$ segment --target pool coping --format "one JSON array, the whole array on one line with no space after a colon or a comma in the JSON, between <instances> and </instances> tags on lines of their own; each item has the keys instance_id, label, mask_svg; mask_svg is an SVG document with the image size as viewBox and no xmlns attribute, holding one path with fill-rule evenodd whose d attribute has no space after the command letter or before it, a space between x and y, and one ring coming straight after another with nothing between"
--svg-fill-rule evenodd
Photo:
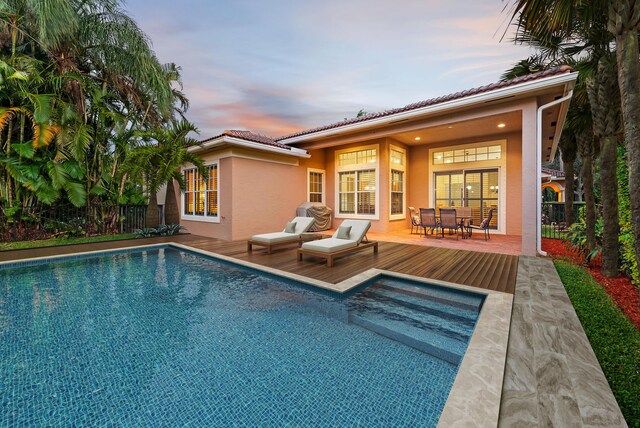
<instances>
[{"instance_id":1,"label":"pool coping","mask_svg":"<svg viewBox=\"0 0 640 428\"><path fill-rule=\"evenodd\" d=\"M162 243L84 252L22 259L18 261L8 261L0 262L0 268L9 265L27 265L31 262L65 259L76 259L93 255L106 254L123 251L132 252L148 249L172 247L198 254L333 292L343 294L377 277L383 276L405 279L426 284L436 285L484 295L485 300L473 333L446 402L439 419L438 427L448 427L453 425L486 426L498 426L503 380L506 362L513 296L507 293L406 274L374 268L368 270L335 284L299 275L174 242Z\"/></svg>"}]
</instances>

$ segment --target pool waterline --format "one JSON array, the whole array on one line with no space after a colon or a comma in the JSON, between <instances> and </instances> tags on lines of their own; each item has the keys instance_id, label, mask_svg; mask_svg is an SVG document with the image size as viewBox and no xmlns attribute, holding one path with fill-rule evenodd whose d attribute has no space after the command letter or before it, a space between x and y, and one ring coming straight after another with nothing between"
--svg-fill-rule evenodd
<instances>
[{"instance_id":1,"label":"pool waterline","mask_svg":"<svg viewBox=\"0 0 640 428\"><path fill-rule=\"evenodd\" d=\"M378 269L371 269L339 283L334 284L286 272L176 243L157 244L100 251L92 251L70 255L25 259L18 262L0 262L0 269L6 266L27 266L31 263L43 263L126 252L134 252L164 248L172 248L203 256L234 265L269 274L285 280L297 282L341 294L353 291L375 279L382 276L407 280L424 284L442 286L486 296L484 305L441 416L439 426L444 426L467 419L493 426L497 424L510 320L511 307L513 296L506 293L439 281Z\"/></svg>"}]
</instances>

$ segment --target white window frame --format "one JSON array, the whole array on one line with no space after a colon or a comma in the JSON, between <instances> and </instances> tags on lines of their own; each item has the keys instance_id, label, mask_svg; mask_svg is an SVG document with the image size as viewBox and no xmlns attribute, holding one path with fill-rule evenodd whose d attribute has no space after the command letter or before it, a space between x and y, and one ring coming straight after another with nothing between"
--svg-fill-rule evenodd
<instances>
[{"instance_id":1,"label":"white window frame","mask_svg":"<svg viewBox=\"0 0 640 428\"><path fill-rule=\"evenodd\" d=\"M181 219L183 220L213 223L220 223L221 213L221 183L220 164L218 160L206 163L204 167L216 166L217 176L217 183L218 185L216 190L218 198L218 209L217 216L207 216L206 212L208 193L210 193L206 190L204 191L205 197L204 203L205 211L205 215L185 214L185 192L181 190L181 202L180 207ZM185 172L196 168L192 166L190 167L183 167L180 172L184 175ZM206 188L206 181L205 183L205 190Z\"/></svg>"},{"instance_id":2,"label":"white window frame","mask_svg":"<svg viewBox=\"0 0 640 428\"><path fill-rule=\"evenodd\" d=\"M379 220L380 212L380 206L379 202L380 194L380 179L379 175L380 169L380 151L379 144L372 144L374 145L361 146L335 151L335 218L353 218L375 220ZM372 168L375 172L376 187L375 192L375 214L342 213L340 213L340 172L356 172L356 178L358 171L372 170ZM339 155L345 153L374 149L376 152L376 161L362 164L358 164L343 166L339 166ZM357 211L357 186L356 188L355 210ZM357 177L356 179L356 187L357 185Z\"/></svg>"},{"instance_id":3,"label":"white window frame","mask_svg":"<svg viewBox=\"0 0 640 428\"><path fill-rule=\"evenodd\" d=\"M390 220L397 220L406 219L406 212L407 186L406 188L407 180L407 153L406 149L394 145L390 145L389 154L389 215ZM392 172L393 170L401 172L403 177L402 188L403 190L402 213L396 214L392 214L392 192L393 194L392 183L393 177ZM402 153L404 162L401 166L393 163L391 154L392 150Z\"/></svg>"},{"instance_id":4,"label":"white window frame","mask_svg":"<svg viewBox=\"0 0 640 428\"><path fill-rule=\"evenodd\" d=\"M318 173L322 175L322 179L321 184L322 187L321 196L322 201L319 203L326 204L326 171L322 169L311 168L307 168L307 202L311 202L311 184L310 177L311 173Z\"/></svg>"},{"instance_id":5,"label":"white window frame","mask_svg":"<svg viewBox=\"0 0 640 428\"><path fill-rule=\"evenodd\" d=\"M506 234L506 210L508 191L506 183L507 171L507 139L500 140L484 141L470 144L442 147L435 147L429 150L430 185L429 186L428 195L431 206L435 206L435 176L438 172L461 171L464 173L471 170L476 171L490 169L498 169L500 191L498 197L499 212L497 229L490 232L498 234ZM501 145L501 159L487 160L461 163L433 164L433 154L436 152L477 147L491 146L489 145Z\"/></svg>"}]
</instances>

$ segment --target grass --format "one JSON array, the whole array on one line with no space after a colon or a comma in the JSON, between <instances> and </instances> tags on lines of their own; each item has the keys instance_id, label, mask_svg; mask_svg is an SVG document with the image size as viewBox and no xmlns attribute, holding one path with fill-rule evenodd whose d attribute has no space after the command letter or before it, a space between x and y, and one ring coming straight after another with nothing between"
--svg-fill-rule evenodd
<instances>
[{"instance_id":1,"label":"grass","mask_svg":"<svg viewBox=\"0 0 640 428\"><path fill-rule=\"evenodd\" d=\"M35 248L48 247L73 244L78 244L100 242L135 238L135 234L131 234L125 234L107 235L88 237L68 238L62 237L40 240L36 240L13 242L0 242L0 251L9 250L14 250Z\"/></svg>"},{"instance_id":2,"label":"grass","mask_svg":"<svg viewBox=\"0 0 640 428\"><path fill-rule=\"evenodd\" d=\"M624 416L630 427L640 427L640 332L621 311L606 292L593 278L586 269L563 260L556 260L554 263L568 294Z\"/></svg>"}]
</instances>

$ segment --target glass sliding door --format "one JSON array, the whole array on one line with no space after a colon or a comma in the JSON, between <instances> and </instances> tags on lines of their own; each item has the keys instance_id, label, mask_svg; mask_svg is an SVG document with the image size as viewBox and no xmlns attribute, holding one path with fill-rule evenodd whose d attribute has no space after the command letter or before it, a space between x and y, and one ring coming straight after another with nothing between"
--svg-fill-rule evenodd
<instances>
[{"instance_id":1,"label":"glass sliding door","mask_svg":"<svg viewBox=\"0 0 640 428\"><path fill-rule=\"evenodd\" d=\"M479 225L488 215L490 209L495 207L490 227L497 230L499 212L498 208L499 174L498 169L487 169L485 170L454 171L435 173L435 208L464 206L471 207L473 224Z\"/></svg>"},{"instance_id":2,"label":"glass sliding door","mask_svg":"<svg viewBox=\"0 0 640 428\"><path fill-rule=\"evenodd\" d=\"M435 206L436 210L443 207L458 207L464 205L463 201L464 175L462 171L455 171L457 172L436 173L435 178Z\"/></svg>"},{"instance_id":3,"label":"glass sliding door","mask_svg":"<svg viewBox=\"0 0 640 428\"><path fill-rule=\"evenodd\" d=\"M487 217L490 209L495 208L490 225L491 228L497 229L499 212L498 207L499 175L497 168L492 170L465 171L465 205L472 208L473 223L479 225L483 219Z\"/></svg>"}]
</instances>

